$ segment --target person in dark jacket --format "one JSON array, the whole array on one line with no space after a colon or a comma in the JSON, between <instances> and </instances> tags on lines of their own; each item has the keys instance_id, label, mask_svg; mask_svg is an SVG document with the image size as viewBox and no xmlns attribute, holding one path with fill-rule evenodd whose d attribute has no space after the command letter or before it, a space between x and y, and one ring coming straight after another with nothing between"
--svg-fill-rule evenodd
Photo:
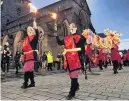
<instances>
[{"instance_id":1,"label":"person in dark jacket","mask_svg":"<svg viewBox=\"0 0 129 101\"><path fill-rule=\"evenodd\" d=\"M8 52L4 49L2 53L2 57L1 66L3 72L5 73L6 67L7 56L6 52Z\"/></svg>"},{"instance_id":2,"label":"person in dark jacket","mask_svg":"<svg viewBox=\"0 0 129 101\"><path fill-rule=\"evenodd\" d=\"M19 51L17 51L15 57L14 58L16 69L15 75L16 74L18 74L18 69L22 67L21 66L20 59L21 55Z\"/></svg>"},{"instance_id":3,"label":"person in dark jacket","mask_svg":"<svg viewBox=\"0 0 129 101\"><path fill-rule=\"evenodd\" d=\"M5 44L4 49L2 53L2 57L1 66L3 72L5 72L7 70L8 73L9 69L9 62L11 55L11 53L8 46L6 45Z\"/></svg>"},{"instance_id":4,"label":"person in dark jacket","mask_svg":"<svg viewBox=\"0 0 129 101\"><path fill-rule=\"evenodd\" d=\"M11 50L10 52L9 47L7 47L6 57L7 55L6 60L7 68L7 72L9 72L10 59L11 55Z\"/></svg>"},{"instance_id":5,"label":"person in dark jacket","mask_svg":"<svg viewBox=\"0 0 129 101\"><path fill-rule=\"evenodd\" d=\"M56 59L56 61L54 61L54 68L57 63L57 70L60 70L61 62L61 58L62 58L60 54L58 52Z\"/></svg>"},{"instance_id":6,"label":"person in dark jacket","mask_svg":"<svg viewBox=\"0 0 129 101\"><path fill-rule=\"evenodd\" d=\"M41 65L42 69L42 74L44 75L46 73L47 61L47 56L45 52L44 51L43 56L40 57L41 64L42 66Z\"/></svg>"}]
</instances>

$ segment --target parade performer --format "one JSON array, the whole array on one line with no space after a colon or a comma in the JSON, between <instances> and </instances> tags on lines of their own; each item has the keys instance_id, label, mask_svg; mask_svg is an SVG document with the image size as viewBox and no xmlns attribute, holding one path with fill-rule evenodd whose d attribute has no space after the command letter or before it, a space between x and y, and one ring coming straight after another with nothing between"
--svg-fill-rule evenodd
<instances>
[{"instance_id":1,"label":"parade performer","mask_svg":"<svg viewBox=\"0 0 129 101\"><path fill-rule=\"evenodd\" d=\"M119 62L118 64L119 58L118 47L119 46L115 45L114 46L111 50L111 58L113 65L114 74L118 74L118 71L117 70L119 66Z\"/></svg>"},{"instance_id":2,"label":"parade performer","mask_svg":"<svg viewBox=\"0 0 129 101\"><path fill-rule=\"evenodd\" d=\"M129 66L129 48L126 54L127 60L127 66Z\"/></svg>"},{"instance_id":3,"label":"parade performer","mask_svg":"<svg viewBox=\"0 0 129 101\"><path fill-rule=\"evenodd\" d=\"M111 67L112 62L111 64L111 56L108 52L108 63Z\"/></svg>"},{"instance_id":4,"label":"parade performer","mask_svg":"<svg viewBox=\"0 0 129 101\"><path fill-rule=\"evenodd\" d=\"M126 66L127 66L127 55L126 51L123 55L123 65Z\"/></svg>"},{"instance_id":5,"label":"parade performer","mask_svg":"<svg viewBox=\"0 0 129 101\"><path fill-rule=\"evenodd\" d=\"M119 58L118 58L119 70L123 69L122 66L122 58L119 52L118 55Z\"/></svg>"},{"instance_id":6,"label":"parade performer","mask_svg":"<svg viewBox=\"0 0 129 101\"><path fill-rule=\"evenodd\" d=\"M106 70L108 63L107 61L108 59L107 53L103 53L103 63Z\"/></svg>"},{"instance_id":7,"label":"parade performer","mask_svg":"<svg viewBox=\"0 0 129 101\"><path fill-rule=\"evenodd\" d=\"M99 66L100 70L103 70L102 65L103 67L103 58L102 49L100 48L98 48L99 53L98 56L99 62Z\"/></svg>"},{"instance_id":8,"label":"parade performer","mask_svg":"<svg viewBox=\"0 0 129 101\"><path fill-rule=\"evenodd\" d=\"M37 24L34 20L33 25L33 29L30 25L27 29L27 35L28 35L24 40L22 47L23 54L21 58L21 60L24 65L23 69L24 71L24 82L22 86L20 87L24 89L28 87L33 87L35 86L34 75L34 71L33 73L34 67L34 63L37 59L37 52L36 48L37 46L39 33L37 28ZM28 85L28 81L30 78L31 83L32 84Z\"/></svg>"},{"instance_id":9,"label":"parade performer","mask_svg":"<svg viewBox=\"0 0 129 101\"><path fill-rule=\"evenodd\" d=\"M21 64L20 59L21 55L19 51L17 51L15 57L14 58L16 69L15 75L16 74L18 74L18 70L21 68Z\"/></svg>"},{"instance_id":10,"label":"parade performer","mask_svg":"<svg viewBox=\"0 0 129 101\"><path fill-rule=\"evenodd\" d=\"M91 43L87 45L86 44L85 49L86 61L86 65L89 64L89 70L91 73L91 64L92 52L92 43Z\"/></svg>"},{"instance_id":11,"label":"parade performer","mask_svg":"<svg viewBox=\"0 0 129 101\"><path fill-rule=\"evenodd\" d=\"M71 35L65 36L63 40L60 40L58 36L56 37L57 41L57 42L59 45L63 45L65 46L65 50L64 55L65 53L64 57L65 55L64 62L64 68L68 70L69 76L71 79L71 86L68 96L65 98L68 100L72 99L75 95L75 92L79 89L78 76L79 73L81 68L83 65L83 56L85 56L85 42L86 42L85 38L81 35L80 36L77 32L76 34L77 29L76 25L73 23L71 24L70 25L70 29Z\"/></svg>"}]
</instances>

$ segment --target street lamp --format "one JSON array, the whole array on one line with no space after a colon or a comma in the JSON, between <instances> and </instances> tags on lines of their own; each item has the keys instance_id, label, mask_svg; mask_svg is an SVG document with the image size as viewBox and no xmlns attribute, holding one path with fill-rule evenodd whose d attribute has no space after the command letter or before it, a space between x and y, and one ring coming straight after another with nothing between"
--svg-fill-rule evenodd
<instances>
[{"instance_id":1,"label":"street lamp","mask_svg":"<svg viewBox=\"0 0 129 101\"><path fill-rule=\"evenodd\" d=\"M49 14L51 17L52 18L55 20L57 20L57 13L53 12L50 12Z\"/></svg>"},{"instance_id":2,"label":"street lamp","mask_svg":"<svg viewBox=\"0 0 129 101\"><path fill-rule=\"evenodd\" d=\"M1 1L1 7L3 5L3 1Z\"/></svg>"},{"instance_id":3,"label":"street lamp","mask_svg":"<svg viewBox=\"0 0 129 101\"><path fill-rule=\"evenodd\" d=\"M53 12L50 12L49 14L51 18L55 20L54 25L54 30L57 31L57 15L58 17L57 13Z\"/></svg>"}]
</instances>

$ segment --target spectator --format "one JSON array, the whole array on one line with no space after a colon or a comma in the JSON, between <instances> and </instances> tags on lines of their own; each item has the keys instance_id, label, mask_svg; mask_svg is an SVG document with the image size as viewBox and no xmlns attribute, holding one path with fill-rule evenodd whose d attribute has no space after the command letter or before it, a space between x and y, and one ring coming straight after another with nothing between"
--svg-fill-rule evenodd
<instances>
[{"instance_id":1,"label":"spectator","mask_svg":"<svg viewBox=\"0 0 129 101\"><path fill-rule=\"evenodd\" d=\"M7 52L6 53L7 55L6 60L7 68L7 72L9 72L9 66L10 62L11 52L9 48L7 46Z\"/></svg>"},{"instance_id":2,"label":"spectator","mask_svg":"<svg viewBox=\"0 0 129 101\"><path fill-rule=\"evenodd\" d=\"M44 52L42 57L41 55L41 59L40 59L42 63L42 67L43 73L43 75L45 70L46 72L47 62L47 56L45 52Z\"/></svg>"},{"instance_id":3,"label":"spectator","mask_svg":"<svg viewBox=\"0 0 129 101\"><path fill-rule=\"evenodd\" d=\"M57 65L57 70L60 70L61 61L62 55L61 57L60 53L58 53L56 59L55 63L54 64L54 68L56 63Z\"/></svg>"},{"instance_id":4,"label":"spectator","mask_svg":"<svg viewBox=\"0 0 129 101\"><path fill-rule=\"evenodd\" d=\"M52 53L49 51L47 55L48 68L48 72L50 69L52 71L53 58Z\"/></svg>"},{"instance_id":5,"label":"spectator","mask_svg":"<svg viewBox=\"0 0 129 101\"><path fill-rule=\"evenodd\" d=\"M2 55L1 67L3 72L5 73L6 67L7 54L5 53L7 52L4 48Z\"/></svg>"},{"instance_id":6,"label":"spectator","mask_svg":"<svg viewBox=\"0 0 129 101\"><path fill-rule=\"evenodd\" d=\"M22 67L21 66L20 59L21 55L19 51L17 51L15 57L14 58L16 69L15 75L16 74L18 74L18 69Z\"/></svg>"}]
</instances>

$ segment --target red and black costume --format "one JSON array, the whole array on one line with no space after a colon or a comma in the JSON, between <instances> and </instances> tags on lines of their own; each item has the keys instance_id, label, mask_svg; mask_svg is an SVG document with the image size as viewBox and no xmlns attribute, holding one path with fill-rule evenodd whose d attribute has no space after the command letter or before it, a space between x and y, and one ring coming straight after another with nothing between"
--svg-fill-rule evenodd
<instances>
[{"instance_id":1,"label":"red and black costume","mask_svg":"<svg viewBox=\"0 0 129 101\"><path fill-rule=\"evenodd\" d=\"M119 66L119 62L118 64L119 59L118 46L116 44L115 47L114 46L111 50L111 58L113 65L114 74L117 74L119 72L117 70Z\"/></svg>"},{"instance_id":2,"label":"red and black costume","mask_svg":"<svg viewBox=\"0 0 129 101\"><path fill-rule=\"evenodd\" d=\"M25 38L23 44L22 49L23 53L25 52L29 52L31 53L23 54L24 57L23 56L24 61L23 59L24 63L31 60L36 60L37 59L36 55L36 51L35 51L37 47L38 40L39 34L38 35L38 30L36 29L35 31L36 35L28 36ZM31 51L33 52L30 52Z\"/></svg>"},{"instance_id":3,"label":"red and black costume","mask_svg":"<svg viewBox=\"0 0 129 101\"><path fill-rule=\"evenodd\" d=\"M35 35L29 36L27 36L24 40L22 48L23 53L22 57L22 61L24 64L24 69L23 67L24 71L24 82L22 87L20 88L27 88L28 86L28 80L30 79L31 83L29 86L30 87L31 87L35 86L34 77L34 72L33 74L34 67L34 63L37 59L37 52L35 51L37 47L38 40L39 34L37 28L35 31Z\"/></svg>"},{"instance_id":4,"label":"red and black costume","mask_svg":"<svg viewBox=\"0 0 129 101\"><path fill-rule=\"evenodd\" d=\"M80 72L78 72L81 68L83 64L83 55L85 55L85 41L86 43L85 37L84 37L81 35L75 33L75 34L70 35L63 38L65 39L61 40L60 40L58 36L56 37L57 41L58 44L60 45L64 45L65 49L68 49L81 48L81 51L79 51L67 52L65 55L64 64L64 68L68 70L69 71L69 75L71 79L71 88L69 94L69 95L74 96L75 96L75 93L78 88L79 88L78 79L78 73Z\"/></svg>"},{"instance_id":5,"label":"red and black costume","mask_svg":"<svg viewBox=\"0 0 129 101\"><path fill-rule=\"evenodd\" d=\"M91 73L91 60L93 53L92 55L92 50L91 45L93 44L88 44L85 48L86 61L86 65L89 64L89 70Z\"/></svg>"},{"instance_id":6,"label":"red and black costume","mask_svg":"<svg viewBox=\"0 0 129 101\"><path fill-rule=\"evenodd\" d=\"M108 55L107 57L108 54L107 53L103 53L103 64L106 69L108 65L108 60L107 62L108 59Z\"/></svg>"},{"instance_id":7,"label":"red and black costume","mask_svg":"<svg viewBox=\"0 0 129 101\"><path fill-rule=\"evenodd\" d=\"M103 70L102 65L103 67L103 58L102 49L100 49L99 52L98 56L99 62L99 66L100 70Z\"/></svg>"}]
</instances>

